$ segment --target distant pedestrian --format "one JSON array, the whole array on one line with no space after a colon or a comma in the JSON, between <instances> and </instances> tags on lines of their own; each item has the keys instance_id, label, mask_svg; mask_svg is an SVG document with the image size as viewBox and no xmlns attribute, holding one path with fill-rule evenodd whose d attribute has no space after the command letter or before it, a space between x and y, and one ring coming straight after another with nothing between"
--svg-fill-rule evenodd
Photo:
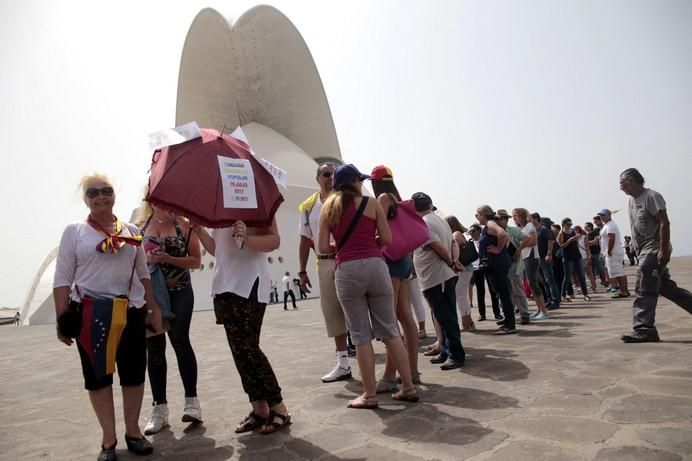
<instances>
[{"instance_id":1,"label":"distant pedestrian","mask_svg":"<svg viewBox=\"0 0 692 461\"><path fill-rule=\"evenodd\" d=\"M289 271L287 271L282 279L283 292L283 296L284 310L288 310L287 307L287 302L289 295L291 299L293 309L297 309L296 300L295 295L292 289L292 282Z\"/></svg>"},{"instance_id":2,"label":"distant pedestrian","mask_svg":"<svg viewBox=\"0 0 692 461\"><path fill-rule=\"evenodd\" d=\"M631 168L624 171L620 177L620 187L623 192L631 197L628 205L632 237L632 242L641 259L636 276L635 291L636 297L633 303L633 332L622 336L621 340L628 343L637 342L655 342L660 340L655 324L656 305L660 294L692 314L692 293L678 286L671 278L667 267L672 251L670 240L670 223L667 213L666 203L661 194L644 186L644 178L638 170Z\"/></svg>"},{"instance_id":3,"label":"distant pedestrian","mask_svg":"<svg viewBox=\"0 0 692 461\"><path fill-rule=\"evenodd\" d=\"M21 316L19 312L17 312L14 317L13 322L13 326L17 326L16 327L20 326L21 320Z\"/></svg>"},{"instance_id":4,"label":"distant pedestrian","mask_svg":"<svg viewBox=\"0 0 692 461\"><path fill-rule=\"evenodd\" d=\"M625 236L624 239L625 243L624 245L625 251L630 263L630 266L634 266L639 264L638 256L637 256L636 252L633 248L632 241L630 236Z\"/></svg>"}]
</instances>

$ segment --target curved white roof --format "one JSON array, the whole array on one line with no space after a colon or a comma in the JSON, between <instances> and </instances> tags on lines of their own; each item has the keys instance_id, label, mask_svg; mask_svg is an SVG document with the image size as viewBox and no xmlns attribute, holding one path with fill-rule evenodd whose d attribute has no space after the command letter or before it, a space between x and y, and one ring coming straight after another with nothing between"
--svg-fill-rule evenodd
<instances>
[{"instance_id":1,"label":"curved white roof","mask_svg":"<svg viewBox=\"0 0 692 461\"><path fill-rule=\"evenodd\" d=\"M214 9L203 9L192 23L185 42L180 68L176 120L177 126L195 119L200 126L221 129L225 125L228 132L252 122L270 127L296 144L313 159L331 158L340 161L341 157L332 117L319 74L306 44L294 26L280 11L268 6L258 6L245 13L233 25Z\"/></svg>"}]
</instances>

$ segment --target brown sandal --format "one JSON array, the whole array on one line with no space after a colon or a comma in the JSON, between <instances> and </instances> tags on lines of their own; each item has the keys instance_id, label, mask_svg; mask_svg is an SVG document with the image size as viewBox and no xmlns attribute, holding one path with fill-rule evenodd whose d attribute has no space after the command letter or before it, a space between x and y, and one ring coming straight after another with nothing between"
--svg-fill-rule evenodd
<instances>
[{"instance_id":1,"label":"brown sandal","mask_svg":"<svg viewBox=\"0 0 692 461\"><path fill-rule=\"evenodd\" d=\"M284 415L274 411L270 411L270 414L265 423L260 433L265 435L274 433L278 431L291 424L291 415L289 414ZM278 422L276 421L277 417L280 421Z\"/></svg>"},{"instance_id":2,"label":"brown sandal","mask_svg":"<svg viewBox=\"0 0 692 461\"><path fill-rule=\"evenodd\" d=\"M378 408L378 402L377 397L373 396L362 395L351 401L347 404L347 408L356 409L374 409Z\"/></svg>"},{"instance_id":3,"label":"brown sandal","mask_svg":"<svg viewBox=\"0 0 692 461\"><path fill-rule=\"evenodd\" d=\"M235 429L235 433L243 433L252 431L264 425L267 420L254 412L250 412L244 419L240 421L239 425Z\"/></svg>"}]
</instances>

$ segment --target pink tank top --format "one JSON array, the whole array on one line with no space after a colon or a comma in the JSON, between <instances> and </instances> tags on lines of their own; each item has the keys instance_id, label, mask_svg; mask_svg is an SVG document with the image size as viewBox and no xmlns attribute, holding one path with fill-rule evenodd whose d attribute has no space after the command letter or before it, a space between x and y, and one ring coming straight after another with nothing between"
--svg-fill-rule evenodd
<instances>
[{"instance_id":1,"label":"pink tank top","mask_svg":"<svg viewBox=\"0 0 692 461\"><path fill-rule=\"evenodd\" d=\"M363 214L351 235L343 247L337 250L336 257L336 265L347 261L378 257L382 258L382 249L377 243L375 239L376 233L376 221L364 215ZM337 244L341 241L353 218L356 213L356 208L353 203L347 209L343 211L340 221L332 231Z\"/></svg>"}]
</instances>

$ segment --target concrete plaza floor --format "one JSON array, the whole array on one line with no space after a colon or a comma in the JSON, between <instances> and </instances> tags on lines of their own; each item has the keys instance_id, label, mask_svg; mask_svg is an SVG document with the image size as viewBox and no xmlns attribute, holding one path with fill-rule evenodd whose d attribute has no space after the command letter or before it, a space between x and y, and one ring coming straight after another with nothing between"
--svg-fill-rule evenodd
<instances>
[{"instance_id":1,"label":"concrete plaza floor","mask_svg":"<svg viewBox=\"0 0 692 461\"><path fill-rule=\"evenodd\" d=\"M261 342L275 369L294 422L289 428L274 435L233 434L235 423L249 411L221 326L214 325L213 312L195 312L191 334L199 365L199 392L205 423L195 427L180 422L183 394L174 356L169 346L169 399L171 427L154 436L155 455L144 459L189 460L463 460L481 461L692 460L692 316L663 299L658 308L658 326L663 342L655 344L622 344L618 337L630 328L631 299L611 300L602 290L588 303L579 300L553 313L550 319L521 328L517 336L493 337L494 321L478 322L479 331L461 336L468 355L464 369L443 372L419 355L424 384L420 386L421 403L401 404L384 395L377 411L346 409L346 402L361 391L354 360L354 380L323 385L319 379L334 363L332 344L325 337L318 300L300 302L299 310L285 312L278 304L268 308ZM0 460L95 460L101 434L82 383L77 351L57 342L53 325L16 328L0 327ZM692 258L677 258L671 264L672 277L682 286L692 289ZM116 391L120 459L139 459L126 452L119 395ZM147 383L142 425L147 419L151 397ZM383 345L376 343L379 373L383 362Z\"/></svg>"}]
</instances>

